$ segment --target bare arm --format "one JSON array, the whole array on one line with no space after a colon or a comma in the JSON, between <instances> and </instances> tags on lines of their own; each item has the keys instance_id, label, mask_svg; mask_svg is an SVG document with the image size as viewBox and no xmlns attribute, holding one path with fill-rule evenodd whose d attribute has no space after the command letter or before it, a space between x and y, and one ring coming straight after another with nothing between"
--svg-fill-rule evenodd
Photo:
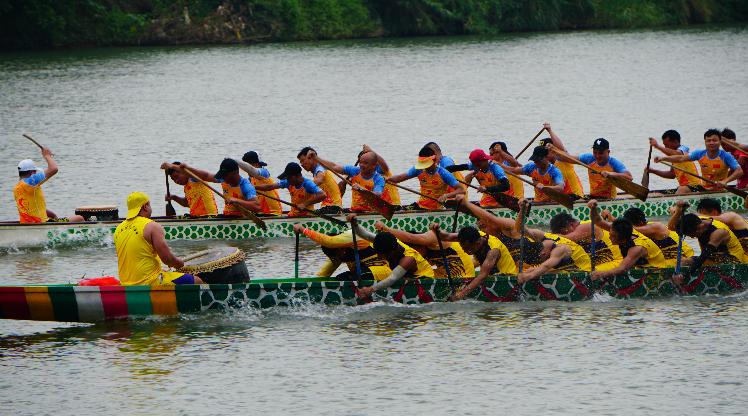
<instances>
[{"instance_id":1,"label":"bare arm","mask_svg":"<svg viewBox=\"0 0 748 416\"><path fill-rule=\"evenodd\" d=\"M324 167L331 169L331 170L340 174L344 174L344 166L341 165L331 161L326 160L321 158L317 155L316 160Z\"/></svg>"},{"instance_id":2,"label":"bare arm","mask_svg":"<svg viewBox=\"0 0 748 416\"><path fill-rule=\"evenodd\" d=\"M181 197L176 195L171 195L166 199L169 200L174 201L178 203L181 206L185 207L189 207L188 201L185 197Z\"/></svg>"},{"instance_id":3,"label":"bare arm","mask_svg":"<svg viewBox=\"0 0 748 416\"><path fill-rule=\"evenodd\" d=\"M669 221L667 225L668 229L674 231L678 232L678 224L683 215L683 213L688 206L688 202L682 201L677 201L674 212L673 212Z\"/></svg>"},{"instance_id":4,"label":"bare arm","mask_svg":"<svg viewBox=\"0 0 748 416\"><path fill-rule=\"evenodd\" d=\"M252 177L258 179L265 179L265 177L260 174L258 169L253 166L250 164L243 161L239 159L234 159L238 164L241 169L247 173Z\"/></svg>"},{"instance_id":5,"label":"bare arm","mask_svg":"<svg viewBox=\"0 0 748 416\"><path fill-rule=\"evenodd\" d=\"M199 169L186 164L186 163L182 162L181 165L176 165L177 168L184 170L188 170L204 181L209 182L218 183L218 181L213 174L208 172L204 170Z\"/></svg>"},{"instance_id":6,"label":"bare arm","mask_svg":"<svg viewBox=\"0 0 748 416\"><path fill-rule=\"evenodd\" d=\"M324 192L320 192L312 195L302 202L302 203L298 205L303 208L306 208L315 204L323 201L326 197L325 193Z\"/></svg>"},{"instance_id":7,"label":"bare arm","mask_svg":"<svg viewBox=\"0 0 748 416\"><path fill-rule=\"evenodd\" d=\"M59 169L57 164L52 155L51 150L47 147L43 147L41 153L47 164L47 168L44 170L45 178L46 180L57 174Z\"/></svg>"},{"instance_id":8,"label":"bare arm","mask_svg":"<svg viewBox=\"0 0 748 416\"><path fill-rule=\"evenodd\" d=\"M429 231L424 233L416 234L388 227L380 221L374 225L377 230L391 233L399 240L406 244L430 247L437 245L436 237L433 231Z\"/></svg>"},{"instance_id":9,"label":"bare arm","mask_svg":"<svg viewBox=\"0 0 748 416\"><path fill-rule=\"evenodd\" d=\"M259 191L268 191L276 189L279 189L280 187L279 183L275 182L277 183L267 184L262 184L254 185L255 189Z\"/></svg>"},{"instance_id":10,"label":"bare arm","mask_svg":"<svg viewBox=\"0 0 748 416\"><path fill-rule=\"evenodd\" d=\"M666 238L669 234L667 227L663 224L656 222L650 222L643 226L636 226L633 228L646 236L652 239L659 240Z\"/></svg>"},{"instance_id":11,"label":"bare arm","mask_svg":"<svg viewBox=\"0 0 748 416\"><path fill-rule=\"evenodd\" d=\"M499 217L482 208L475 204L465 202L464 198L457 198L461 206L467 209L471 214L487 224L497 228L503 232L506 232L510 235L516 235L514 231L515 225L513 220L506 218Z\"/></svg>"},{"instance_id":12,"label":"bare arm","mask_svg":"<svg viewBox=\"0 0 748 416\"><path fill-rule=\"evenodd\" d=\"M144 229L144 239L151 244L156 252L156 253L163 263L170 267L178 269L184 266L184 262L172 253L166 242L163 228L158 224L154 222L149 222Z\"/></svg>"},{"instance_id":13,"label":"bare arm","mask_svg":"<svg viewBox=\"0 0 748 416\"><path fill-rule=\"evenodd\" d=\"M727 184L732 181L736 180L741 177L743 176L743 171L741 167L739 167L733 171L722 183L726 185Z\"/></svg>"},{"instance_id":14,"label":"bare arm","mask_svg":"<svg viewBox=\"0 0 748 416\"><path fill-rule=\"evenodd\" d=\"M661 170L655 169L650 167L648 170L649 172L661 177L668 179L675 179L676 175L673 169L667 170ZM646 166L645 169L647 169Z\"/></svg>"},{"instance_id":15,"label":"bare arm","mask_svg":"<svg viewBox=\"0 0 748 416\"><path fill-rule=\"evenodd\" d=\"M257 198L253 198L249 200L234 198L226 197L226 204L238 205L250 211L257 212L261 211L261 206Z\"/></svg>"},{"instance_id":16,"label":"bare arm","mask_svg":"<svg viewBox=\"0 0 748 416\"><path fill-rule=\"evenodd\" d=\"M549 258L536 267L522 273L518 274L518 283L522 284L526 282L537 278L551 270L559 264L566 258L571 257L572 252L569 246L561 244L556 246L551 252Z\"/></svg>"},{"instance_id":17,"label":"bare arm","mask_svg":"<svg viewBox=\"0 0 748 416\"><path fill-rule=\"evenodd\" d=\"M487 254L485 259L480 266L480 271L478 275L470 281L470 283L453 295L453 300L458 300L462 299L475 289L481 285L490 274L500 258L500 253L498 249L491 249Z\"/></svg>"},{"instance_id":18,"label":"bare arm","mask_svg":"<svg viewBox=\"0 0 748 416\"><path fill-rule=\"evenodd\" d=\"M664 161L665 162L674 163L678 163L685 162L690 160L690 156L687 154L675 154L677 155L673 155L662 157L655 157L654 160L657 163Z\"/></svg>"},{"instance_id":19,"label":"bare arm","mask_svg":"<svg viewBox=\"0 0 748 416\"><path fill-rule=\"evenodd\" d=\"M609 270L592 272L591 276L593 280L614 276L627 271L634 267L640 258L645 257L647 253L645 248L640 246L634 246L629 249L626 256L617 267Z\"/></svg>"},{"instance_id":20,"label":"bare arm","mask_svg":"<svg viewBox=\"0 0 748 416\"><path fill-rule=\"evenodd\" d=\"M552 143L555 147L564 152L566 152L566 149L561 140L556 134L554 130L552 130L550 123L546 122L544 125L545 130L549 133Z\"/></svg>"}]
</instances>

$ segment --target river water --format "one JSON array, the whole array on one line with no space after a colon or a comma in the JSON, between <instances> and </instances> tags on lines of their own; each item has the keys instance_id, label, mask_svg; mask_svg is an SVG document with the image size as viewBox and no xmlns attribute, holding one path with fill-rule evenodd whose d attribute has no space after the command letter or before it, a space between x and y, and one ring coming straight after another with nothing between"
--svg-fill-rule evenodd
<instances>
[{"instance_id":1,"label":"river water","mask_svg":"<svg viewBox=\"0 0 748 416\"><path fill-rule=\"evenodd\" d=\"M279 44L258 46L94 49L0 55L0 169L6 173L0 184L0 219L16 219L12 195L16 163L27 157L41 162L37 150L20 136L25 132L54 149L61 173L44 186L50 209L67 216L76 206L114 204L123 212L126 194L137 189L151 194L158 214L164 190L160 161L178 159L215 171L221 159L256 149L276 175L304 144L316 146L322 156L349 164L365 142L384 155L396 173L408 169L421 145L432 139L459 162L473 149L504 138L514 153L549 120L573 153L585 152L596 137L610 138L614 152L638 178L646 161L647 138L677 128L688 146L699 146L706 128L730 126L741 140L748 129L748 31L740 27L691 30L510 35L496 38L446 38ZM99 413L113 409L125 414L305 413L310 414L580 414L744 414L748 411L744 385L748 368L748 301L744 293L733 296L626 302L601 298L578 304L487 305L468 302L411 307L383 304L355 308L314 306L115 323L95 326L0 321L0 414ZM1 251L1 283L60 283L117 271L110 241L94 247ZM172 246L180 255L216 245L239 245L251 253L248 263L253 277L292 275L293 242L286 238L243 242L175 242ZM301 274L312 274L323 257L311 244L302 243ZM652 188L669 187L669 182L653 177Z\"/></svg>"}]
</instances>

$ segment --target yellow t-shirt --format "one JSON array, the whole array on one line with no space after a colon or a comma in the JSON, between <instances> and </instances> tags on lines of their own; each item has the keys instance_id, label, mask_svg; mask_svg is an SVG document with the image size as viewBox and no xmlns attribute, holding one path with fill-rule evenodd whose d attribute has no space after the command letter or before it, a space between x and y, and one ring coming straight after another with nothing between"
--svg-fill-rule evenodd
<instances>
[{"instance_id":1,"label":"yellow t-shirt","mask_svg":"<svg viewBox=\"0 0 748 416\"><path fill-rule=\"evenodd\" d=\"M162 272L162 265L161 261L152 245L143 238L144 228L153 220L139 216L122 222L116 229L113 236L118 262L118 274L120 282L124 285L151 285L172 284L173 280L181 277L184 273L168 272Z\"/></svg>"}]
</instances>

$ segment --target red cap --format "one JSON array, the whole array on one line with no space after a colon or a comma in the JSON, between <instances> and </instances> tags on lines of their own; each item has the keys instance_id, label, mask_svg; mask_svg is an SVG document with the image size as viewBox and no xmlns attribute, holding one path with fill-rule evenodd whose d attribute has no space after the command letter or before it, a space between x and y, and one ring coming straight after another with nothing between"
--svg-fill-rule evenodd
<instances>
[{"instance_id":1,"label":"red cap","mask_svg":"<svg viewBox=\"0 0 748 416\"><path fill-rule=\"evenodd\" d=\"M469 160L474 163L475 163L482 160L487 160L485 161L491 160L491 157L484 152L484 150L480 149L476 149L471 152L469 156Z\"/></svg>"}]
</instances>

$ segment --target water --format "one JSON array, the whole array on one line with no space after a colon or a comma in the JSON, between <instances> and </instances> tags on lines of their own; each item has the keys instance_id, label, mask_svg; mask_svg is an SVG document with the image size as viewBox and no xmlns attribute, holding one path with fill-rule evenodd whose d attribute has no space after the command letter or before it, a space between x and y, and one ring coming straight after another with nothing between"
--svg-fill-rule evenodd
<instances>
[{"instance_id":1,"label":"water","mask_svg":"<svg viewBox=\"0 0 748 416\"><path fill-rule=\"evenodd\" d=\"M687 145L698 146L706 128L730 126L741 139L748 128L748 74L748 32L740 27L708 30L615 32L515 35L496 38L454 38L305 43L254 46L74 50L0 55L0 169L7 174L0 184L0 219L16 218L12 192L17 161L39 154L20 134L28 133L55 150L61 172L44 187L50 208L65 216L81 205L116 204L123 213L126 194L137 189L152 195L157 214L162 212L163 176L158 167L163 160L180 159L213 171L224 157L257 149L275 174L307 143L316 146L324 157L350 163L364 142L381 152L396 173L406 170L422 143L435 138L447 154L463 162L471 149L505 138L515 153L548 119L573 153L585 152L596 137L608 137L613 144L613 155L623 160L637 179L645 163L647 138L676 127ZM0 414L97 413L115 409L124 414L306 413L311 414L580 414L746 414L745 377L748 366L746 293L733 296L626 302L603 299L575 304L486 305L469 302L411 307L383 304L353 308L314 306L93 325L0 321ZM1 283L61 283L117 271L111 241L98 246L69 249L5 250L0 253ZM252 254L247 264L253 277L292 276L293 240L261 239L244 242L174 242L171 247L181 255L217 245L238 245ZM301 275L314 274L323 254L302 239ZM668 182L652 176L652 187L667 187Z\"/></svg>"}]
</instances>

